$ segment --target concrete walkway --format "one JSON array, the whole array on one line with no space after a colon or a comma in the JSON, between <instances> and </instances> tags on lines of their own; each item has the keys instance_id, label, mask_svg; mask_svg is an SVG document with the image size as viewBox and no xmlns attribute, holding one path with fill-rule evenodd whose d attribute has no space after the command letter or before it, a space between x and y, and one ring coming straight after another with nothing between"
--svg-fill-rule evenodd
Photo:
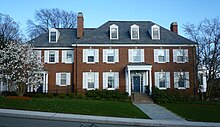
<instances>
[{"instance_id":1,"label":"concrete walkway","mask_svg":"<svg viewBox=\"0 0 220 127\"><path fill-rule=\"evenodd\" d=\"M146 104L133 104L141 110L152 119L155 120L167 120L182 121L186 121L186 120L178 116L165 108L156 104L148 104L144 103Z\"/></svg>"},{"instance_id":2,"label":"concrete walkway","mask_svg":"<svg viewBox=\"0 0 220 127\"><path fill-rule=\"evenodd\" d=\"M4 109L0 109L0 116L7 117L25 118L36 119L52 120L67 121L80 122L97 123L121 125L140 126L146 126L150 127L155 126L167 126L190 127L190 126L197 127L220 127L220 123L202 122L197 122L181 121L161 120L140 119L130 118L109 117L101 116L81 115L70 114L56 113L43 112L31 111L18 110Z\"/></svg>"}]
</instances>

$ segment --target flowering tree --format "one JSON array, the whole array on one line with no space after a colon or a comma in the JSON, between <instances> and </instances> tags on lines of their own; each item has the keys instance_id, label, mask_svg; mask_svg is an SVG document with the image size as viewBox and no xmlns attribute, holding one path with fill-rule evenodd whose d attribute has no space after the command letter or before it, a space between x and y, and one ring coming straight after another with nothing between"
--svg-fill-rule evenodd
<instances>
[{"instance_id":1,"label":"flowering tree","mask_svg":"<svg viewBox=\"0 0 220 127\"><path fill-rule=\"evenodd\" d=\"M37 52L34 51L32 46L30 44L14 42L10 42L6 44L6 47L1 50L0 51L0 64L0 68L3 72L3 80L7 83L9 91L14 91L16 92L18 96L23 96L26 91L27 85L31 85L35 87L39 87L39 85L42 81L42 76L39 72L43 70L43 65L40 61Z\"/></svg>"}]
</instances>

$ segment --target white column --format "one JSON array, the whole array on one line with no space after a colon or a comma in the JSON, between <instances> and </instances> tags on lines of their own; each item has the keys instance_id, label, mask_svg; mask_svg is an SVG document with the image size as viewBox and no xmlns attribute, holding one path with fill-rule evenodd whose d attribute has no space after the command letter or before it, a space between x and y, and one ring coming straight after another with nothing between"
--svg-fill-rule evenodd
<instances>
[{"instance_id":1,"label":"white column","mask_svg":"<svg viewBox=\"0 0 220 127\"><path fill-rule=\"evenodd\" d=\"M128 70L128 94L131 95L131 81L130 70Z\"/></svg>"},{"instance_id":2,"label":"white column","mask_svg":"<svg viewBox=\"0 0 220 127\"><path fill-rule=\"evenodd\" d=\"M146 81L146 85L148 88L149 84L148 75L148 71L146 71L146 76L145 74Z\"/></svg>"},{"instance_id":3,"label":"white column","mask_svg":"<svg viewBox=\"0 0 220 127\"><path fill-rule=\"evenodd\" d=\"M41 92L46 93L46 81L45 83L46 79L46 75L44 71L43 73L43 82L42 86L43 84L42 89L43 91Z\"/></svg>"},{"instance_id":4,"label":"white column","mask_svg":"<svg viewBox=\"0 0 220 127\"><path fill-rule=\"evenodd\" d=\"M3 90L3 81L0 81L1 83L0 92L4 91Z\"/></svg>"},{"instance_id":5,"label":"white column","mask_svg":"<svg viewBox=\"0 0 220 127\"><path fill-rule=\"evenodd\" d=\"M151 74L151 70L149 70L149 82L150 80L149 85L149 95L152 95L152 81Z\"/></svg>"},{"instance_id":6,"label":"white column","mask_svg":"<svg viewBox=\"0 0 220 127\"><path fill-rule=\"evenodd\" d=\"M203 73L203 92L206 92L207 86L207 82L206 77Z\"/></svg>"},{"instance_id":7,"label":"white column","mask_svg":"<svg viewBox=\"0 0 220 127\"><path fill-rule=\"evenodd\" d=\"M48 93L48 73L46 73L45 80L45 87L46 85L45 93Z\"/></svg>"}]
</instances>

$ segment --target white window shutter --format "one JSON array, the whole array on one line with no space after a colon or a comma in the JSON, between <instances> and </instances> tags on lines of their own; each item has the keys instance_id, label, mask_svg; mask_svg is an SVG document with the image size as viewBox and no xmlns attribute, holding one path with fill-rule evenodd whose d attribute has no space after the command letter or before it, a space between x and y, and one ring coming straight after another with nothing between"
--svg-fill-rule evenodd
<instances>
[{"instance_id":1,"label":"white window shutter","mask_svg":"<svg viewBox=\"0 0 220 127\"><path fill-rule=\"evenodd\" d=\"M108 87L108 73L107 72L103 72L103 89L107 89Z\"/></svg>"},{"instance_id":2,"label":"white window shutter","mask_svg":"<svg viewBox=\"0 0 220 127\"><path fill-rule=\"evenodd\" d=\"M188 49L185 49L184 52L184 62L188 62Z\"/></svg>"},{"instance_id":3,"label":"white window shutter","mask_svg":"<svg viewBox=\"0 0 220 127\"><path fill-rule=\"evenodd\" d=\"M114 55L115 59L115 62L119 62L119 49L115 49L115 57Z\"/></svg>"},{"instance_id":4,"label":"white window shutter","mask_svg":"<svg viewBox=\"0 0 220 127\"><path fill-rule=\"evenodd\" d=\"M177 49L173 49L173 62L177 62Z\"/></svg>"},{"instance_id":5,"label":"white window shutter","mask_svg":"<svg viewBox=\"0 0 220 127\"><path fill-rule=\"evenodd\" d=\"M107 49L103 49L103 62L107 62L107 52L108 50Z\"/></svg>"},{"instance_id":6,"label":"white window shutter","mask_svg":"<svg viewBox=\"0 0 220 127\"><path fill-rule=\"evenodd\" d=\"M155 87L159 88L159 73L161 72L155 72Z\"/></svg>"},{"instance_id":7,"label":"white window shutter","mask_svg":"<svg viewBox=\"0 0 220 127\"><path fill-rule=\"evenodd\" d=\"M179 76L179 72L174 72L174 88L178 88Z\"/></svg>"},{"instance_id":8,"label":"white window shutter","mask_svg":"<svg viewBox=\"0 0 220 127\"><path fill-rule=\"evenodd\" d=\"M44 62L47 63L49 62L49 51L44 51Z\"/></svg>"},{"instance_id":9,"label":"white window shutter","mask_svg":"<svg viewBox=\"0 0 220 127\"><path fill-rule=\"evenodd\" d=\"M59 51L55 51L55 63L59 63Z\"/></svg>"},{"instance_id":10,"label":"white window shutter","mask_svg":"<svg viewBox=\"0 0 220 127\"><path fill-rule=\"evenodd\" d=\"M70 85L71 78L71 74L70 73L66 73L66 84L69 85Z\"/></svg>"},{"instance_id":11,"label":"white window shutter","mask_svg":"<svg viewBox=\"0 0 220 127\"><path fill-rule=\"evenodd\" d=\"M87 89L88 87L88 83L87 76L88 78L88 73L84 72L83 73L83 89Z\"/></svg>"},{"instance_id":12,"label":"white window shutter","mask_svg":"<svg viewBox=\"0 0 220 127\"><path fill-rule=\"evenodd\" d=\"M169 49L165 49L165 54L166 62L169 62L169 58L170 60L169 55Z\"/></svg>"},{"instance_id":13,"label":"white window shutter","mask_svg":"<svg viewBox=\"0 0 220 127\"><path fill-rule=\"evenodd\" d=\"M60 85L61 83L61 73L56 73L56 85Z\"/></svg>"},{"instance_id":14,"label":"white window shutter","mask_svg":"<svg viewBox=\"0 0 220 127\"><path fill-rule=\"evenodd\" d=\"M99 73L97 71L95 74L95 89L99 89Z\"/></svg>"},{"instance_id":15,"label":"white window shutter","mask_svg":"<svg viewBox=\"0 0 220 127\"><path fill-rule=\"evenodd\" d=\"M95 62L99 62L99 49L95 49L95 57L94 55L95 59Z\"/></svg>"},{"instance_id":16,"label":"white window shutter","mask_svg":"<svg viewBox=\"0 0 220 127\"><path fill-rule=\"evenodd\" d=\"M144 49L140 49L141 57L141 62L144 62Z\"/></svg>"},{"instance_id":17,"label":"white window shutter","mask_svg":"<svg viewBox=\"0 0 220 127\"><path fill-rule=\"evenodd\" d=\"M39 63L41 63L41 50L35 50L37 56L36 56Z\"/></svg>"},{"instance_id":18,"label":"white window shutter","mask_svg":"<svg viewBox=\"0 0 220 127\"><path fill-rule=\"evenodd\" d=\"M115 86L114 87L115 89L119 89L119 72L115 72L114 75L114 79L115 83L114 81Z\"/></svg>"},{"instance_id":19,"label":"white window shutter","mask_svg":"<svg viewBox=\"0 0 220 127\"><path fill-rule=\"evenodd\" d=\"M88 60L87 53L88 49L83 49L83 62L87 62Z\"/></svg>"},{"instance_id":20,"label":"white window shutter","mask_svg":"<svg viewBox=\"0 0 220 127\"><path fill-rule=\"evenodd\" d=\"M128 54L129 62L133 62L133 49L128 49Z\"/></svg>"},{"instance_id":21,"label":"white window shutter","mask_svg":"<svg viewBox=\"0 0 220 127\"><path fill-rule=\"evenodd\" d=\"M158 62L158 49L154 49L154 62Z\"/></svg>"},{"instance_id":22,"label":"white window shutter","mask_svg":"<svg viewBox=\"0 0 220 127\"><path fill-rule=\"evenodd\" d=\"M62 63L65 63L66 61L66 54L67 52L66 51L62 51Z\"/></svg>"},{"instance_id":23,"label":"white window shutter","mask_svg":"<svg viewBox=\"0 0 220 127\"><path fill-rule=\"evenodd\" d=\"M170 88L170 72L169 72L164 73L166 74L166 88Z\"/></svg>"},{"instance_id":24,"label":"white window shutter","mask_svg":"<svg viewBox=\"0 0 220 127\"><path fill-rule=\"evenodd\" d=\"M190 88L189 76L189 72L185 72L186 84L186 88Z\"/></svg>"}]
</instances>

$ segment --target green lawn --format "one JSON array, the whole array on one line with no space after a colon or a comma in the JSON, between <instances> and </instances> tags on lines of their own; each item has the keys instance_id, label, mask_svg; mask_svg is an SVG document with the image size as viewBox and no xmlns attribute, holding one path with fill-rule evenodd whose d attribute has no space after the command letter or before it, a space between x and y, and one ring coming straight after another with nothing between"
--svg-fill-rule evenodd
<instances>
[{"instance_id":1,"label":"green lawn","mask_svg":"<svg viewBox=\"0 0 220 127\"><path fill-rule=\"evenodd\" d=\"M220 122L220 105L202 104L159 104L161 105L172 111L180 116L181 116L187 119L187 120L198 121L216 122Z\"/></svg>"},{"instance_id":2,"label":"green lawn","mask_svg":"<svg viewBox=\"0 0 220 127\"><path fill-rule=\"evenodd\" d=\"M64 99L40 99L24 100L8 99L0 97L0 108L20 109L27 110L43 111L50 112L68 113L75 114L83 114L90 115L107 116L120 117L141 118L150 118L147 116L136 107L130 102L107 101L86 100L82 100Z\"/></svg>"}]
</instances>

